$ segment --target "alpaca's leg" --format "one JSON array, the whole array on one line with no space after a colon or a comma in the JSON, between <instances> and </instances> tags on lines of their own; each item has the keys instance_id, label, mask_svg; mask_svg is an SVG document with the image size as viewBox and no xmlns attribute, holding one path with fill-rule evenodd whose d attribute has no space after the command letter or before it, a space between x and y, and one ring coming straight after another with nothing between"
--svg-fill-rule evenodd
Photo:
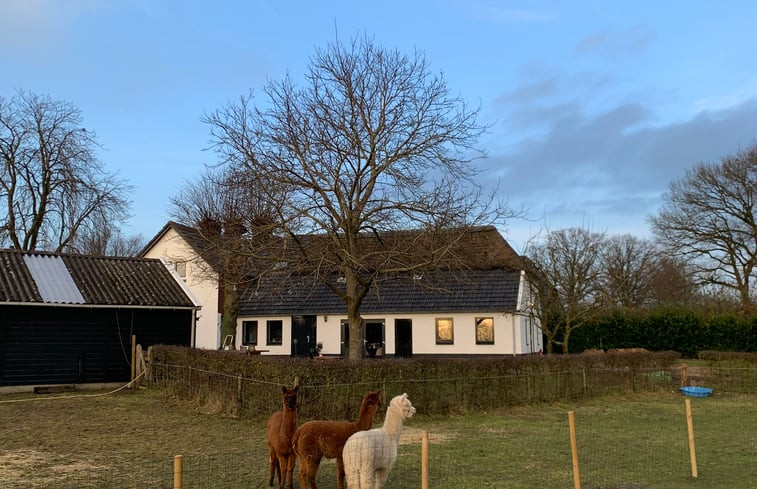
<instances>
[{"instance_id":1,"label":"alpaca's leg","mask_svg":"<svg viewBox=\"0 0 757 489\"><path fill-rule=\"evenodd\" d=\"M279 489L285 489L287 471L288 463L287 459L287 455L278 455L277 461L279 477Z\"/></svg>"},{"instance_id":2,"label":"alpaca's leg","mask_svg":"<svg viewBox=\"0 0 757 489\"><path fill-rule=\"evenodd\" d=\"M293 452L287 455L287 464L284 475L285 480L287 483L289 488L291 489L294 487L293 480L293 473L296 460L296 456Z\"/></svg>"},{"instance_id":3,"label":"alpaca's leg","mask_svg":"<svg viewBox=\"0 0 757 489\"><path fill-rule=\"evenodd\" d=\"M356 470L353 470L345 474L345 478L347 486L347 489L361 489L360 472Z\"/></svg>"},{"instance_id":4,"label":"alpaca's leg","mask_svg":"<svg viewBox=\"0 0 757 489\"><path fill-rule=\"evenodd\" d=\"M337 456L337 467L338 485L338 489L344 489L345 479L345 475L344 462L342 456Z\"/></svg>"},{"instance_id":5,"label":"alpaca's leg","mask_svg":"<svg viewBox=\"0 0 757 489\"><path fill-rule=\"evenodd\" d=\"M374 489L375 485L375 473L373 467L361 467L359 475L360 481L359 489ZM348 489L352 489L351 487Z\"/></svg>"},{"instance_id":6,"label":"alpaca's leg","mask_svg":"<svg viewBox=\"0 0 757 489\"><path fill-rule=\"evenodd\" d=\"M375 479L374 486L371 486L371 489L384 489L389 473L389 469L377 469L375 472Z\"/></svg>"},{"instance_id":7,"label":"alpaca's leg","mask_svg":"<svg viewBox=\"0 0 757 489\"><path fill-rule=\"evenodd\" d=\"M316 477L319 466L321 460L322 459L319 458L315 459L309 460L306 468L305 477L307 481L308 485L306 486L301 484L301 489L307 489L305 488L313 489L317 489L316 482Z\"/></svg>"},{"instance_id":8,"label":"alpaca's leg","mask_svg":"<svg viewBox=\"0 0 757 489\"><path fill-rule=\"evenodd\" d=\"M274 479L274 475L278 476L279 481L281 481L281 471L276 454L269 444L269 486L273 486Z\"/></svg>"}]
</instances>

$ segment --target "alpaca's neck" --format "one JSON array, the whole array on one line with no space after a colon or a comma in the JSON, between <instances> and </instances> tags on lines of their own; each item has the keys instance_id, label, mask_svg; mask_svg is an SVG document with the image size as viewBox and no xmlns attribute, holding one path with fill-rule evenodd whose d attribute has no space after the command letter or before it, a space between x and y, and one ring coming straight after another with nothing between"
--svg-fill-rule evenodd
<instances>
[{"instance_id":1,"label":"alpaca's neck","mask_svg":"<svg viewBox=\"0 0 757 489\"><path fill-rule=\"evenodd\" d=\"M383 430L395 441L399 439L404 422L404 418L400 410L390 407L387 411L383 426Z\"/></svg>"},{"instance_id":2,"label":"alpaca's neck","mask_svg":"<svg viewBox=\"0 0 757 489\"><path fill-rule=\"evenodd\" d=\"M297 413L296 409L292 409L284 406L281 424L280 427L280 432L285 433L292 433L296 430L297 424Z\"/></svg>"},{"instance_id":3,"label":"alpaca's neck","mask_svg":"<svg viewBox=\"0 0 757 489\"><path fill-rule=\"evenodd\" d=\"M373 420L375 416L376 406L372 407L363 407L360 412L359 416L355 424L358 431L363 430L367 430L371 428L373 424Z\"/></svg>"}]
</instances>

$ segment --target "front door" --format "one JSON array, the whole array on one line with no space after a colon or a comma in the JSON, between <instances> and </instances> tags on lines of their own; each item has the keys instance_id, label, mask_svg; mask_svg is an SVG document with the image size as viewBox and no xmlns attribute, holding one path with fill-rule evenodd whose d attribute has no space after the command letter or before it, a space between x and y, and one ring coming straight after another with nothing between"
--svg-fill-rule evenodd
<instances>
[{"instance_id":1,"label":"front door","mask_svg":"<svg viewBox=\"0 0 757 489\"><path fill-rule=\"evenodd\" d=\"M384 341L384 325L385 323L383 319L373 320L365 320L365 356L371 358L383 356L385 348Z\"/></svg>"},{"instance_id":2,"label":"front door","mask_svg":"<svg viewBox=\"0 0 757 489\"><path fill-rule=\"evenodd\" d=\"M311 315L307 316L292 316L292 334L291 355L300 357L307 356L312 356L315 350L316 344L316 316Z\"/></svg>"},{"instance_id":3,"label":"front door","mask_svg":"<svg viewBox=\"0 0 757 489\"><path fill-rule=\"evenodd\" d=\"M412 357L412 319L395 319L395 356L407 358Z\"/></svg>"}]
</instances>

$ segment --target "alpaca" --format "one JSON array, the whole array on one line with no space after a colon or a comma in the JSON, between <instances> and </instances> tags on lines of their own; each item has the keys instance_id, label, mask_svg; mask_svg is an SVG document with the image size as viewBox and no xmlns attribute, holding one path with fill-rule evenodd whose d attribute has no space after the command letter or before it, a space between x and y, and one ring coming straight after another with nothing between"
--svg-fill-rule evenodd
<instances>
[{"instance_id":1,"label":"alpaca","mask_svg":"<svg viewBox=\"0 0 757 489\"><path fill-rule=\"evenodd\" d=\"M288 487L293 489L293 473L296 457L292 449L292 438L297 426L297 404L298 386L291 389L282 386L283 398L283 408L271 416L267 425L267 433L269 452L269 486L273 486L274 475L278 475L279 489L284 489L288 479Z\"/></svg>"},{"instance_id":2,"label":"alpaca","mask_svg":"<svg viewBox=\"0 0 757 489\"><path fill-rule=\"evenodd\" d=\"M379 391L369 391L362 399L358 420L354 422L344 421L309 421L298 428L293 437L293 444L294 450L300 460L299 476L300 482L300 489L306 489L309 483L309 489L317 489L315 479L320 462L323 457L337 459L338 489L344 489L344 466L342 458L342 450L347 439L357 431L371 429L380 400Z\"/></svg>"},{"instance_id":3,"label":"alpaca","mask_svg":"<svg viewBox=\"0 0 757 489\"><path fill-rule=\"evenodd\" d=\"M388 407L383 427L356 433L349 438L345 444L343 451L343 457L346 473L347 485L349 489L383 489L391 469L397 458L397 449L404 420L412 417L416 410L412 405L406 393L393 398Z\"/></svg>"}]
</instances>

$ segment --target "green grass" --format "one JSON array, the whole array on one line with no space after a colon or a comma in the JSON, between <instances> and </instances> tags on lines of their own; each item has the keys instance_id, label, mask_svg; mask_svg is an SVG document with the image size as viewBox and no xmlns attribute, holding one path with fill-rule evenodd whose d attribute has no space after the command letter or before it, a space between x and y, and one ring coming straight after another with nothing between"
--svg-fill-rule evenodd
<instances>
[{"instance_id":1,"label":"green grass","mask_svg":"<svg viewBox=\"0 0 757 489\"><path fill-rule=\"evenodd\" d=\"M434 489L495 488L573 488L567 411L575 411L582 488L603 489L691 488L728 489L749 487L757 478L757 465L753 463L757 447L757 397L724 394L691 399L696 440L699 478L692 479L683 398L675 392L629 397L610 397L574 404L523 406L494 412L449 416L416 416L406 423L398 458L387 488L420 488L421 431L428 431L430 438L430 486ZM172 457L177 454L184 455L184 488L267 487L266 413L242 420L205 413L154 390L135 390L102 397L77 397L54 399L30 395L0 396L0 488L171 487ZM336 487L334 462L323 463L318 478L320 488ZM41 401L9 403L3 401L32 397Z\"/></svg>"}]
</instances>

